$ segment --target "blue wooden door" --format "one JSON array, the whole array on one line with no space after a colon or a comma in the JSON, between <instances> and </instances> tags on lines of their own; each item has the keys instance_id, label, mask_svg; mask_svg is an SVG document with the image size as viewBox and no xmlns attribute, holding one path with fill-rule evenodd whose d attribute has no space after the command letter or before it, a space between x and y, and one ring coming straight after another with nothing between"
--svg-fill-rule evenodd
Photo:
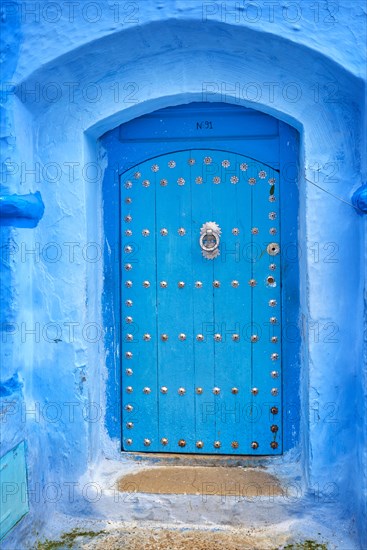
<instances>
[{"instance_id":1,"label":"blue wooden door","mask_svg":"<svg viewBox=\"0 0 367 550\"><path fill-rule=\"evenodd\" d=\"M281 334L279 212L279 172L258 161L238 154L214 150L194 149L174 152L145 161L121 175L122 299L123 344L122 355L123 449L128 450L157 452L273 455L282 453L281 404Z\"/></svg>"}]
</instances>

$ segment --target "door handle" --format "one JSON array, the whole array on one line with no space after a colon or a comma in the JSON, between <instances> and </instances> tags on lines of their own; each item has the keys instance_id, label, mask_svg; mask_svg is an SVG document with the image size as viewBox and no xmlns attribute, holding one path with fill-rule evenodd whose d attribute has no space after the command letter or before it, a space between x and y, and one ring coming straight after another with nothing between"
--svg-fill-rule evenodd
<instances>
[{"instance_id":1,"label":"door handle","mask_svg":"<svg viewBox=\"0 0 367 550\"><path fill-rule=\"evenodd\" d=\"M207 259L213 259L220 255L219 246L220 242L221 230L219 226L216 222L207 222L203 224L200 230L200 236L199 243L202 251L202 255Z\"/></svg>"}]
</instances>

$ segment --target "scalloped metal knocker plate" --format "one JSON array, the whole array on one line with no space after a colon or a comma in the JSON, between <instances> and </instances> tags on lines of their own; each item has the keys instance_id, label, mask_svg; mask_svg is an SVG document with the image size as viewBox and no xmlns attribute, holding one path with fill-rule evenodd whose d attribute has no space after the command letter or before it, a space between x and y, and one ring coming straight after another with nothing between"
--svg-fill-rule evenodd
<instances>
[{"instance_id":1,"label":"scalloped metal knocker plate","mask_svg":"<svg viewBox=\"0 0 367 550\"><path fill-rule=\"evenodd\" d=\"M220 253L219 248L221 232L219 225L215 222L207 222L202 225L200 232L200 236L199 243L202 251L202 255L207 259L210 260L214 259L219 256Z\"/></svg>"}]
</instances>

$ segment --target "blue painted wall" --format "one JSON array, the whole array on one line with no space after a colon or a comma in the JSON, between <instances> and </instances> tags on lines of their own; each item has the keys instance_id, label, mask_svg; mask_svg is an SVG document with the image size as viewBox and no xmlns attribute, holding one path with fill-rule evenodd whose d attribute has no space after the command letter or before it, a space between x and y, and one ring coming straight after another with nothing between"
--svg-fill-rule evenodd
<instances>
[{"instance_id":1,"label":"blue painted wall","mask_svg":"<svg viewBox=\"0 0 367 550\"><path fill-rule=\"evenodd\" d=\"M54 511L71 511L67 488L82 492L81 475L95 470L104 457L120 458L118 438L111 438L105 428L107 356L118 351L104 345L104 334L114 328L103 326L103 256L102 189L103 173L111 161L98 138L127 121L162 108L198 101L222 102L249 107L271 115L296 128L299 133L301 174L299 210L301 355L300 378L300 445L284 461L301 460L305 486L327 492L332 484L338 489L337 507L356 528L356 537L366 540L366 348L362 337L365 324L365 217L357 214L350 198L366 180L365 148L365 1L315 2L300 2L297 13L280 1L270 13L268 2L255 2L261 9L245 7L249 2L144 1L130 3L99 2L97 11L79 4L71 14L66 3L37 2L33 13L27 1L2 3L2 46L7 67L2 99L1 171L4 195L40 193L46 210L37 228L4 228L4 315L2 319L3 385L2 454L26 438L30 488L50 489L52 483L64 491L30 498L31 511L5 541L10 549L31 536L30 521L37 530L52 520Z\"/></svg>"}]
</instances>

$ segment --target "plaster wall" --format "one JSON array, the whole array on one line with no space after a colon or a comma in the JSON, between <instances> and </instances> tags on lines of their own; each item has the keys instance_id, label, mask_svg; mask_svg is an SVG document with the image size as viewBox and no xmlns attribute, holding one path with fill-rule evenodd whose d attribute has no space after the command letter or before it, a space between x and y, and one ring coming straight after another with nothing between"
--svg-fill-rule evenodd
<instances>
[{"instance_id":1,"label":"plaster wall","mask_svg":"<svg viewBox=\"0 0 367 550\"><path fill-rule=\"evenodd\" d=\"M4 266L6 310L2 321L4 350L2 379L7 390L4 400L19 403L2 424L3 453L23 438L27 440L30 489L35 490L31 512L4 542L9 549L26 538L30 523L41 530L57 511L98 515L98 507L83 496L83 483L90 482L107 458L127 462L119 451L119 441L110 438L105 427L106 354L118 352L104 347L101 299L103 288L103 265L102 190L103 171L112 168L98 138L117 125L153 110L194 101L222 101L243 105L271 114L297 128L302 138L299 225L301 288L302 359L301 364L301 445L278 462L279 471L294 477L293 462L299 463L306 492L334 497L334 506L355 528L360 541L366 538L366 381L364 337L365 221L351 204L351 195L365 180L363 145L366 14L364 1L320 2L318 21L310 2L295 3L301 12L297 21L289 2L274 2L273 16L267 10L269 2L252 2L261 8L260 18L246 7L250 2L224 3L187 1L157 2L131 2L132 12L126 10L126 3L99 2L100 19L78 6L72 18L64 9L66 3L37 2L34 14L26 11L32 2L3 3L3 45L9 68L3 90L2 176L7 193L41 192L46 212L36 229L4 228L4 243L16 243L7 253ZM70 505L70 488L74 486L77 500ZM338 330L330 339L330 323Z\"/></svg>"}]
</instances>

